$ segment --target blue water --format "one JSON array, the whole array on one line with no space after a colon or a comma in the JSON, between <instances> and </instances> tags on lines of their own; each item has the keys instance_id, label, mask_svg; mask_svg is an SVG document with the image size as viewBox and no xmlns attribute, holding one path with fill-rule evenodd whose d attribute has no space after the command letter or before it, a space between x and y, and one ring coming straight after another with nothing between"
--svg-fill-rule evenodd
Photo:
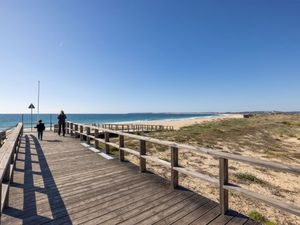
<instances>
[{"instance_id":1,"label":"blue water","mask_svg":"<svg viewBox=\"0 0 300 225\"><path fill-rule=\"evenodd\" d=\"M183 113L179 114L167 113L131 113L127 114L67 114L67 120L73 121L73 122L89 124L94 123L113 123L145 121L164 120L174 120L190 118L217 116L219 115L214 114L209 114ZM20 122L24 121L25 127L30 127L31 119L30 114L0 114L0 130L16 125L19 121ZM50 122L57 123L57 115L53 114L40 114L39 118L42 119L46 126L50 126ZM33 114L33 124L35 124L37 120L37 115Z\"/></svg>"}]
</instances>

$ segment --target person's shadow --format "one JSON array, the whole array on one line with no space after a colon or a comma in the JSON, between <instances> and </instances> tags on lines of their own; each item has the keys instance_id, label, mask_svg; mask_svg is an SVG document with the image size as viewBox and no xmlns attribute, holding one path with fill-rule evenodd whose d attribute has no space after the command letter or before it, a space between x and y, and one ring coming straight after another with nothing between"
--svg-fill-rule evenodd
<instances>
[{"instance_id":1,"label":"person's shadow","mask_svg":"<svg viewBox=\"0 0 300 225\"><path fill-rule=\"evenodd\" d=\"M22 140L17 161L18 168L14 169L19 173L24 173L24 182L16 183L19 181L12 182L11 185L14 188L18 188L23 189L23 210L12 207L4 208L3 214L14 218L21 219L23 224L35 224L54 221L59 218L64 220L64 224L72 224L70 217L55 182L40 144L36 137L33 135L25 135ZM42 176L39 181L43 180L44 187L35 187L34 176ZM40 172L33 171L33 164L39 164ZM39 215L40 206L44 209L43 214L47 214L47 216L43 215ZM21 154L24 154L24 159L20 159ZM18 165L24 165L23 169ZM37 198L36 196L43 196L41 198ZM35 157L35 160L31 159ZM19 160L22 163L18 163ZM36 209L39 208L39 211Z\"/></svg>"}]
</instances>

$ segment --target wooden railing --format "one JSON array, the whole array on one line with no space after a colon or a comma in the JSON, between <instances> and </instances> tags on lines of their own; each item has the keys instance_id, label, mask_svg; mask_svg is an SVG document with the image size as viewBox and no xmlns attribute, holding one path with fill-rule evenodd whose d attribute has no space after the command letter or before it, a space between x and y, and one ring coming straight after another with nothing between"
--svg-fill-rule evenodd
<instances>
[{"instance_id":1,"label":"wooden railing","mask_svg":"<svg viewBox=\"0 0 300 225\"><path fill-rule=\"evenodd\" d=\"M3 143L6 138L6 131L1 131L0 134L0 147L1 147Z\"/></svg>"},{"instance_id":2,"label":"wooden railing","mask_svg":"<svg viewBox=\"0 0 300 225\"><path fill-rule=\"evenodd\" d=\"M7 207L8 206L9 198L9 190L10 184L13 178L13 172L21 140L21 139L23 132L23 124L19 123L15 128L11 130L11 131L4 141L4 143L0 149L0 200L1 204L0 215L1 216L3 208ZM1 217L0 220L1 222Z\"/></svg>"},{"instance_id":3,"label":"wooden railing","mask_svg":"<svg viewBox=\"0 0 300 225\"><path fill-rule=\"evenodd\" d=\"M12 131L17 125L17 124L14 126L12 126L0 131L0 148L4 142L4 141L6 138Z\"/></svg>"},{"instance_id":4,"label":"wooden railing","mask_svg":"<svg viewBox=\"0 0 300 225\"><path fill-rule=\"evenodd\" d=\"M157 125L139 124L93 124L93 126L94 126L106 129L121 131L126 132L142 132L159 131L165 131L174 130L174 127L172 126Z\"/></svg>"},{"instance_id":5,"label":"wooden railing","mask_svg":"<svg viewBox=\"0 0 300 225\"><path fill-rule=\"evenodd\" d=\"M105 144L105 152L109 153L110 146L119 149L119 160L124 162L124 152L137 156L140 160L139 166L141 172L146 171L146 164L147 160L152 161L171 170L171 187L175 189L178 185L178 177L180 173L200 179L209 183L219 188L219 200L221 213L224 214L228 211L229 206L228 195L228 191L239 192L245 196L273 206L291 213L300 217L300 208L296 206L243 188L235 184L229 183L228 165L228 161L231 160L275 170L300 175L300 167L296 166L292 166L274 162L222 152L218 150L210 149L167 141L116 131L103 128L68 122L67 125L67 133L79 138L84 141L84 137L89 144L93 138L95 147L98 148L100 143ZM183 149L207 154L216 158L219 160L219 179L179 166L178 161L178 150ZM171 154L171 158L170 162L158 158L154 156L147 155L146 143L151 143L169 147ZM125 137L131 138L139 141L139 152L132 149L126 148L124 138ZM119 140L118 144L110 142L109 138L109 134L118 135ZM105 133L104 138L99 138L99 131L104 132Z\"/></svg>"}]
</instances>

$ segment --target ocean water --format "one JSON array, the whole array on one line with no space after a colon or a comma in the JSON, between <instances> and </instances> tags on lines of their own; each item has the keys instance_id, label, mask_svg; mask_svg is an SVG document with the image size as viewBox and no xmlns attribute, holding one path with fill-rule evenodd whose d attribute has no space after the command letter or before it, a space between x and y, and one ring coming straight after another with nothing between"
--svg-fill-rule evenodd
<instances>
[{"instance_id":1,"label":"ocean water","mask_svg":"<svg viewBox=\"0 0 300 225\"><path fill-rule=\"evenodd\" d=\"M73 121L79 123L89 124L94 123L115 123L138 122L144 121L165 120L177 120L189 118L208 117L218 116L218 114L200 113L140 113L130 113L126 114L67 114L67 120ZM26 128L31 126L31 114L0 114L0 130L2 130L14 126L19 122L23 122ZM53 114L40 114L38 118L42 119L46 126L49 127L51 123L57 123L57 116L59 115ZM34 125L37 121L37 115L33 114L32 120Z\"/></svg>"}]
</instances>

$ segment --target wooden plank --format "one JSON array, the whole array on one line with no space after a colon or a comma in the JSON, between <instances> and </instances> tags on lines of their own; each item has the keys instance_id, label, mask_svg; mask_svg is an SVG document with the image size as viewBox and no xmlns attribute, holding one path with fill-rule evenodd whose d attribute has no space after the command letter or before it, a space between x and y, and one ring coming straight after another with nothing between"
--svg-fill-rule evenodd
<instances>
[{"instance_id":1,"label":"wooden plank","mask_svg":"<svg viewBox=\"0 0 300 225\"><path fill-rule=\"evenodd\" d=\"M144 219L153 217L153 216L162 211L167 209L172 206L177 204L186 199L190 197L192 193L190 192L185 192L187 193L182 192L178 192L178 194L174 197L170 199L167 201L163 201L159 204L158 205L156 201L156 205L154 207L147 209L149 210L144 210L144 208L141 208L141 210L139 214L134 216L127 220L120 223L121 224L123 225L140 224Z\"/></svg>"},{"instance_id":2,"label":"wooden plank","mask_svg":"<svg viewBox=\"0 0 300 225\"><path fill-rule=\"evenodd\" d=\"M171 224L184 217L190 213L194 211L205 204L210 200L208 199L203 197L197 196L193 197L192 196L189 200L189 204L179 211L175 212L172 214L163 218L159 221L153 224L160 225Z\"/></svg>"},{"instance_id":3,"label":"wooden plank","mask_svg":"<svg viewBox=\"0 0 300 225\"><path fill-rule=\"evenodd\" d=\"M152 161L158 164L168 168L171 168L171 163L166 161L153 156L145 155L141 155L140 157L147 160Z\"/></svg>"},{"instance_id":4,"label":"wooden plank","mask_svg":"<svg viewBox=\"0 0 300 225\"><path fill-rule=\"evenodd\" d=\"M300 216L300 207L287 203L283 202L282 200L278 200L274 198L268 197L259 193L248 190L245 189L235 185L230 184L224 185L224 187L227 190L235 191L240 193L247 197L266 203L275 207L286 211L298 216Z\"/></svg>"},{"instance_id":5,"label":"wooden plank","mask_svg":"<svg viewBox=\"0 0 300 225\"><path fill-rule=\"evenodd\" d=\"M226 225L241 225L247 222L248 220L249 219L244 216L235 216L237 217L233 217Z\"/></svg>"},{"instance_id":6,"label":"wooden plank","mask_svg":"<svg viewBox=\"0 0 300 225\"><path fill-rule=\"evenodd\" d=\"M209 200L191 192L181 189L171 190L167 181L149 173L138 173L138 168L130 163L120 163L116 160L105 160L90 151L86 151L80 144L80 140L67 137L50 136L53 133L46 133L48 140L59 140L55 142L39 142L29 135L28 140L22 139L21 147L16 166L15 175L15 182L10 191L10 201L13 207L4 210L3 223L8 224L22 223L27 224L39 224L43 223L50 224L74 223L97 224L113 224L120 223L129 224L133 221L143 224L169 224L185 218L187 222L197 220L207 208ZM125 149L139 157L139 152L125 148L121 143L120 149ZM153 156L141 155L145 160L158 159ZM169 162L164 161L165 165L171 166ZM163 221L167 223L159 223Z\"/></svg>"},{"instance_id":7,"label":"wooden plank","mask_svg":"<svg viewBox=\"0 0 300 225\"><path fill-rule=\"evenodd\" d=\"M210 224L211 225L224 225L228 223L228 221L229 221L234 217L227 215L221 215L219 216L213 220Z\"/></svg>"},{"instance_id":8,"label":"wooden plank","mask_svg":"<svg viewBox=\"0 0 300 225\"><path fill-rule=\"evenodd\" d=\"M219 182L218 179L214 178L204 174L194 171L190 169L179 167L174 167L173 169L177 171L186 175L188 175L205 181L213 185L218 187L219 186Z\"/></svg>"},{"instance_id":9,"label":"wooden plank","mask_svg":"<svg viewBox=\"0 0 300 225\"><path fill-rule=\"evenodd\" d=\"M140 155L141 154L137 151L127 148L120 148L122 151L132 154L139 157Z\"/></svg>"},{"instance_id":10,"label":"wooden plank","mask_svg":"<svg viewBox=\"0 0 300 225\"><path fill-rule=\"evenodd\" d=\"M101 216L102 213L105 214L119 207L122 207L122 205L126 205L139 200L148 196L150 196L154 193L160 192L148 186L140 186L140 187L127 190L127 191L115 193L114 195L110 195L106 197L95 199L97 200L90 201L73 209L73 210L68 211L68 215L72 218L72 222L76 224L85 223L90 220L97 217ZM53 222L48 224L61 224L68 221L68 217L64 214L60 214ZM144 195L137 195L137 193L140 193L144 191Z\"/></svg>"},{"instance_id":11,"label":"wooden plank","mask_svg":"<svg viewBox=\"0 0 300 225\"><path fill-rule=\"evenodd\" d=\"M114 159L114 157L112 157L112 156L102 152L101 152L97 154L108 160Z\"/></svg>"},{"instance_id":12,"label":"wooden plank","mask_svg":"<svg viewBox=\"0 0 300 225\"><path fill-rule=\"evenodd\" d=\"M98 138L94 139L103 144L105 144L106 143L104 139Z\"/></svg>"},{"instance_id":13,"label":"wooden plank","mask_svg":"<svg viewBox=\"0 0 300 225\"><path fill-rule=\"evenodd\" d=\"M87 224L99 224L102 220L101 216L102 216L125 207L125 208L134 203L145 200L147 198L151 198L162 191L163 190L156 189L153 187L146 187L143 189L138 190L140 191L134 191L129 194L123 193L119 193L119 197L109 201L105 203L99 204L95 207L90 208L87 210L82 210L79 212L73 215L71 215L72 221L73 223L78 224L82 223Z\"/></svg>"},{"instance_id":14,"label":"wooden plank","mask_svg":"<svg viewBox=\"0 0 300 225\"><path fill-rule=\"evenodd\" d=\"M101 186L97 186L99 187L95 189L89 189L89 191L81 192L83 193L79 195L74 193L72 196L64 197L64 202L69 204L73 203L80 202L80 205L84 205L88 200L89 198L88 196L95 201L99 202L99 199L102 199L109 196L116 198L115 195L120 193L120 191L125 190L135 191L136 188L144 188L144 186L148 184L146 183L151 183L151 181L147 180L142 180L141 178L128 180L127 176L125 180L126 181L117 181L111 182ZM40 212L42 212L48 209L49 210L48 200L43 204L42 205L40 200L39 203ZM56 204L55 207L58 208L56 209L64 207ZM26 218L27 217L34 214L29 214L27 213ZM24 214L16 215L15 213L15 216L20 216L20 215L24 216Z\"/></svg>"},{"instance_id":15,"label":"wooden plank","mask_svg":"<svg viewBox=\"0 0 300 225\"><path fill-rule=\"evenodd\" d=\"M174 225L189 224L196 220L204 214L214 208L217 204L215 202L209 201L207 203L198 208L192 212L188 214L184 217L183 217L179 220L178 220L174 223L173 223Z\"/></svg>"},{"instance_id":16,"label":"wooden plank","mask_svg":"<svg viewBox=\"0 0 300 225\"><path fill-rule=\"evenodd\" d=\"M119 145L111 142L108 142L107 144L112 147L119 149Z\"/></svg>"},{"instance_id":17,"label":"wooden plank","mask_svg":"<svg viewBox=\"0 0 300 225\"><path fill-rule=\"evenodd\" d=\"M143 225L152 224L163 219L164 218L175 213L179 211L185 207L191 202L190 198L195 197L195 195L190 195L192 196L189 196L185 199L183 201L179 202L168 208L159 212L152 216L147 218L142 221L139 222L139 225Z\"/></svg>"},{"instance_id":18,"label":"wooden plank","mask_svg":"<svg viewBox=\"0 0 300 225\"><path fill-rule=\"evenodd\" d=\"M215 207L208 211L206 213L202 215L196 220L191 223L191 225L206 225L208 224L215 219L220 215L220 211L218 206L216 205Z\"/></svg>"}]
</instances>

